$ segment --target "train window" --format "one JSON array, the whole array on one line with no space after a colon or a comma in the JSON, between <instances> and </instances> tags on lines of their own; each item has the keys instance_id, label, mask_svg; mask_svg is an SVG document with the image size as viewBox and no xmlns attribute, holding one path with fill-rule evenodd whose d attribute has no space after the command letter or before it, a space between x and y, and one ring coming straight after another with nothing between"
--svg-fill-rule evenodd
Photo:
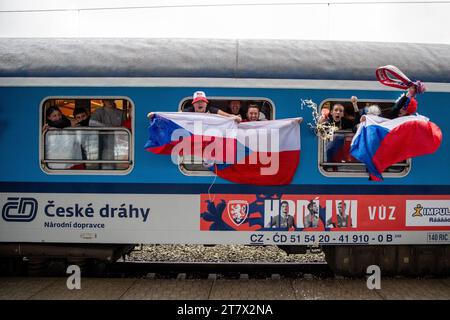
<instances>
[{"instance_id":1,"label":"train window","mask_svg":"<svg viewBox=\"0 0 450 320\"><path fill-rule=\"evenodd\" d=\"M256 104L260 110L259 119L262 121L275 119L275 108L274 104L271 100L266 98L218 97L212 97L208 96L209 103L208 106L217 108L230 114L237 114L241 115L242 119L246 119L247 106ZM206 176L211 176L215 175L204 163L202 158L192 156L184 157L179 159L179 167L182 172L187 175ZM188 112L193 110L191 97L187 97L181 101L179 105L179 111Z\"/></svg>"},{"instance_id":2,"label":"train window","mask_svg":"<svg viewBox=\"0 0 450 320\"><path fill-rule=\"evenodd\" d=\"M62 99L46 99L42 105L40 162L43 169L49 173L66 173L85 174L94 173L123 174L127 173L131 170L133 161L132 110L132 104L128 99L107 98L99 99L87 98L72 98Z\"/></svg>"},{"instance_id":3,"label":"train window","mask_svg":"<svg viewBox=\"0 0 450 320\"><path fill-rule=\"evenodd\" d=\"M350 129L345 130L339 130L334 133L334 137L332 141L324 141L318 138L318 159L319 169L322 174L329 177L367 177L368 173L365 165L350 155L350 148L351 142L355 133ZM411 158L407 160L397 163L387 168L383 173L383 177L402 177L407 175L411 168ZM338 103L344 106L344 113L346 118L353 121L355 116L354 109L349 99L329 99L321 102L320 111L323 108L331 109L334 104ZM380 107L382 117L390 118L390 109L395 103L395 101L387 100L358 100L358 107L360 110L365 107L375 104Z\"/></svg>"}]
</instances>

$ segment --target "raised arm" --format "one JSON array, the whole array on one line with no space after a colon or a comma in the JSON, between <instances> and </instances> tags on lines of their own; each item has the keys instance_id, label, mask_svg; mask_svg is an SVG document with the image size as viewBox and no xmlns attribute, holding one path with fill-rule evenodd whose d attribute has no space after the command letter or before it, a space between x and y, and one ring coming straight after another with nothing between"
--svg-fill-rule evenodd
<instances>
[{"instance_id":1,"label":"raised arm","mask_svg":"<svg viewBox=\"0 0 450 320\"><path fill-rule=\"evenodd\" d=\"M238 123L239 123L243 120L242 119L240 115L236 115L230 114L226 112L219 109L217 110L217 114L223 116L232 118Z\"/></svg>"},{"instance_id":2,"label":"raised arm","mask_svg":"<svg viewBox=\"0 0 450 320\"><path fill-rule=\"evenodd\" d=\"M351 99L352 104L355 112L355 114L359 112L359 109L357 104L358 98L356 96L352 96Z\"/></svg>"}]
</instances>

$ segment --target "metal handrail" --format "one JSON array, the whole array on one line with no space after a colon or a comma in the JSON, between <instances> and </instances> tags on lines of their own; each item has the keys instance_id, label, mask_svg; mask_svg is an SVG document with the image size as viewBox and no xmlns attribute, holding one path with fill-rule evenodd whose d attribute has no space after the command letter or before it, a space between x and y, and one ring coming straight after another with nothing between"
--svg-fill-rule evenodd
<instances>
[{"instance_id":1,"label":"metal handrail","mask_svg":"<svg viewBox=\"0 0 450 320\"><path fill-rule=\"evenodd\" d=\"M123 131L127 132L131 134L130 130L128 128L124 127L109 127L97 126L94 126L90 127L75 127L57 128L49 127L46 132L51 131L74 131L78 130L85 131L106 131L110 130L119 131Z\"/></svg>"},{"instance_id":2,"label":"metal handrail","mask_svg":"<svg viewBox=\"0 0 450 320\"><path fill-rule=\"evenodd\" d=\"M42 163L54 163L79 164L77 163L84 164L117 164L121 163L130 164L133 162L129 160L57 160L59 159L52 160L44 159L43 158Z\"/></svg>"},{"instance_id":3,"label":"metal handrail","mask_svg":"<svg viewBox=\"0 0 450 320\"><path fill-rule=\"evenodd\" d=\"M321 162L320 165L327 165L334 166L340 165L353 166L365 166L365 164L360 162L357 163L353 162ZM400 163L398 163L390 166L388 167L409 167L409 164L405 163L404 164Z\"/></svg>"}]
</instances>

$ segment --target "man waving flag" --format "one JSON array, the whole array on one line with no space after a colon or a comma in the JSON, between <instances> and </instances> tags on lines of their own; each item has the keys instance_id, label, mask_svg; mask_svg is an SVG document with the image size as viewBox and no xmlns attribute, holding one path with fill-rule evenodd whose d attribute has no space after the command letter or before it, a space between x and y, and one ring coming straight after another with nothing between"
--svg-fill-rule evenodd
<instances>
[{"instance_id":1,"label":"man waving flag","mask_svg":"<svg viewBox=\"0 0 450 320\"><path fill-rule=\"evenodd\" d=\"M441 143L442 137L442 133L439 127L424 116L406 116L393 119L388 119L372 115L366 115L351 143L351 155L365 164L372 180L382 181L382 172L388 167L398 162L414 157L429 154L436 152Z\"/></svg>"}]
</instances>

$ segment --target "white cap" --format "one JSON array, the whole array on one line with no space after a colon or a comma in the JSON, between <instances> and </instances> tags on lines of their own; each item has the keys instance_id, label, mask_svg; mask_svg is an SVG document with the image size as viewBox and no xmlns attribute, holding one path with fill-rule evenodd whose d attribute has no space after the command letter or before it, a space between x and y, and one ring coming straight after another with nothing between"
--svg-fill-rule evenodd
<instances>
[{"instance_id":1,"label":"white cap","mask_svg":"<svg viewBox=\"0 0 450 320\"><path fill-rule=\"evenodd\" d=\"M201 91L196 91L193 95L193 102L191 103L195 103L199 101L203 101L207 103L209 103L209 101L207 100L205 92Z\"/></svg>"}]
</instances>

